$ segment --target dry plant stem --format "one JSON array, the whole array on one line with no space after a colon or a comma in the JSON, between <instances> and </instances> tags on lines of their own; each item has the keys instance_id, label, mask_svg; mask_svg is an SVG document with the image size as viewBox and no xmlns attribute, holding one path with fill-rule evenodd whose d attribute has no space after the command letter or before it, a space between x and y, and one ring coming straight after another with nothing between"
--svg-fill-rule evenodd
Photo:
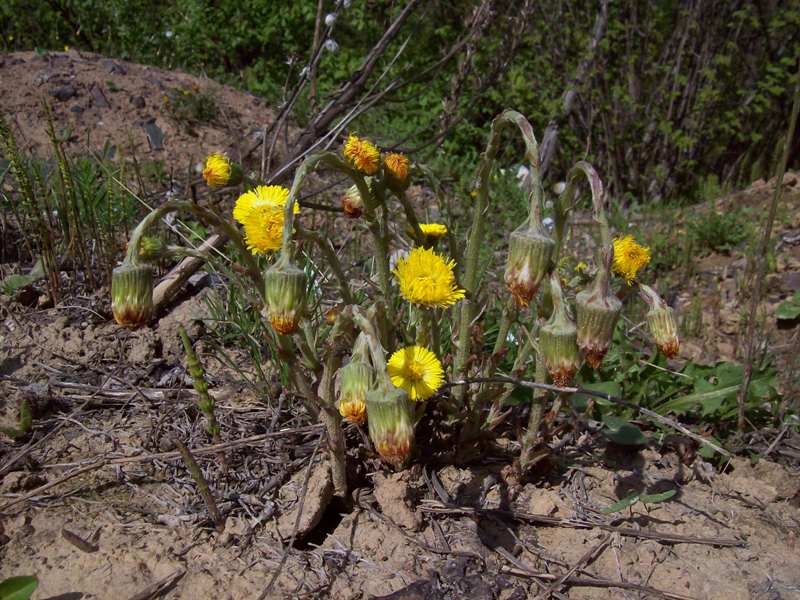
<instances>
[{"instance_id":1,"label":"dry plant stem","mask_svg":"<svg viewBox=\"0 0 800 600\"><path fill-rule=\"evenodd\" d=\"M225 526L225 522L218 508L212 493L204 476L202 471L189 450L179 439L173 439L190 474L197 485L200 494L219 533L223 533Z\"/></svg>"},{"instance_id":2,"label":"dry plant stem","mask_svg":"<svg viewBox=\"0 0 800 600\"><path fill-rule=\"evenodd\" d=\"M129 240L125 263L134 265L138 264L139 242L148 229L160 220L165 215L172 212L185 211L195 215L198 219L218 228L237 246L240 251L249 275L256 284L259 294L263 295L264 289L263 279L257 263L246 246L242 237L237 228L214 212L193 203L179 200L173 200L165 203L145 216L132 232Z\"/></svg>"},{"instance_id":3,"label":"dry plant stem","mask_svg":"<svg viewBox=\"0 0 800 600\"><path fill-rule=\"evenodd\" d=\"M465 252L464 275L462 285L466 291L466 297L461 301L457 348L453 366L453 374L456 379L461 379L465 376L466 361L470 351L470 331L474 317L479 275L478 257L483 243L485 214L488 209L489 184L491 171L499 149L502 130L508 125L515 124L519 129L526 146L525 155L529 165L533 186L531 194L531 215L541 215L542 205L542 191L539 173L539 163L538 146L531 125L523 115L513 110L505 110L493 120L487 145L480 161L476 175L477 198L473 212L473 220ZM461 388L455 392L458 403L463 405L467 389Z\"/></svg>"},{"instance_id":4,"label":"dry plant stem","mask_svg":"<svg viewBox=\"0 0 800 600\"><path fill-rule=\"evenodd\" d=\"M761 302L767 266L767 259L774 221L783 190L783 182L800 107L800 75L796 75L798 80L795 86L794 99L790 120L784 143L784 147L778 171L777 182L772 198L767 219L764 225L761 241L755 258L756 262L756 271L748 317L745 341L745 364L743 382L737 395L738 413L738 430L741 435L744 431L745 423L745 403L752 374L755 348L755 324L758 306Z\"/></svg>"},{"instance_id":5,"label":"dry plant stem","mask_svg":"<svg viewBox=\"0 0 800 600\"><path fill-rule=\"evenodd\" d=\"M172 589L182 577L186 574L185 570L179 569L164 578L146 587L145 589L131 597L127 600L151 600L162 596L166 594L168 590Z\"/></svg>"},{"instance_id":6,"label":"dry plant stem","mask_svg":"<svg viewBox=\"0 0 800 600\"><path fill-rule=\"evenodd\" d=\"M270 592L284 566L289 554L290 550L294 545L302 516L306 498L313 465L319 446L321 438L315 446L307 467L304 479L303 487L301 492L296 516L289 544L285 546L282 558L278 566L273 573L264 590L257 600L264 600L269 597Z\"/></svg>"},{"instance_id":7,"label":"dry plant stem","mask_svg":"<svg viewBox=\"0 0 800 600\"><path fill-rule=\"evenodd\" d=\"M185 282L206 262L208 252L221 249L228 240L227 236L218 233L209 236L197 250L204 258L186 257L168 272L155 287L153 291L153 304L155 309L172 299Z\"/></svg>"},{"instance_id":8,"label":"dry plant stem","mask_svg":"<svg viewBox=\"0 0 800 600\"><path fill-rule=\"evenodd\" d=\"M742 547L747 544L744 540L732 538L712 538L688 536L666 532L640 529L640 528L616 526L604 523L574 518L563 518L529 512L494 509L484 509L443 503L438 501L425 501L420 507L420 511L438 514L465 515L480 516L484 515L506 517L528 523L579 529L590 529L595 528L610 532L617 533L624 537L653 540L663 543L684 543L722 547Z\"/></svg>"},{"instance_id":9,"label":"dry plant stem","mask_svg":"<svg viewBox=\"0 0 800 600\"><path fill-rule=\"evenodd\" d=\"M533 462L534 454L540 440L540 428L547 391L541 388L535 388L533 391L528 424L521 440L520 467L524 473ZM539 383L545 383L547 375L542 353L537 350L536 357L535 379Z\"/></svg>"}]
</instances>

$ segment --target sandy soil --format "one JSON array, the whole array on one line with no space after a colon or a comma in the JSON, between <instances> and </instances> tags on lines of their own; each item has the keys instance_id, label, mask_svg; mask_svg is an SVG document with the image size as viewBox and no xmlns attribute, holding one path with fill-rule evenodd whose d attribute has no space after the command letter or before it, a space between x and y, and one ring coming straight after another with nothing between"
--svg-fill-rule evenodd
<instances>
[{"instance_id":1,"label":"sandy soil","mask_svg":"<svg viewBox=\"0 0 800 600\"><path fill-rule=\"evenodd\" d=\"M257 140L263 126L273 121L274 113L260 98L220 84L209 79L103 57L95 54L72 50L62 53L17 52L0 57L0 105L19 133L23 149L40 156L51 155L43 102L50 104L57 127L67 139L66 148L72 152L101 151L107 142L127 157L135 156L140 162L160 161L180 177L212 151L227 151L232 158L239 159ZM217 110L212 119L194 123L181 109L197 98L208 98ZM153 124L162 135L148 135Z\"/></svg>"},{"instance_id":2,"label":"sandy soil","mask_svg":"<svg viewBox=\"0 0 800 600\"><path fill-rule=\"evenodd\" d=\"M197 321L208 315L202 294L187 299L150 326L130 333L111 322L107 289L46 310L31 310L4 297L0 303L0 424L13 425L19 400L26 397L37 411L33 434L19 443L0 436L0 577L36 573L41 583L34 599L64 600L121 598L230 599L269 598L413 599L640 598L748 599L773 600L800 598L800 472L795 461L751 463L738 457L718 471L695 454L665 440L639 450L615 448L589 432L559 449L533 481L519 482L509 468L516 442L504 439L475 466L444 467L421 460L411 469L393 474L364 452L359 431L347 428L352 490L347 499L334 499L320 431L279 389L269 390L265 404L236 371L213 357ZM269 122L272 112L257 99L203 79L70 51L43 56L21 53L0 58L0 102L12 116L28 149L48 155L39 98L43 93L72 132L93 131L88 146L98 149L108 140L122 150L185 170L209 150L226 149L235 156L253 137L255 124ZM706 323L706 334L686 344L683 357L707 360L736 356L733 316L739 312L738 287L728 288L744 267L736 257L708 257L698 268L721 286L701 286L709 302L721 302L723 320ZM197 451L211 444L184 371L176 333L179 322L189 328L208 371L225 442L235 442L223 453ZM162 97L180 89L210 91L221 111L219 120L189 126L173 117ZM221 533L176 449L175 438L192 447L226 524ZM798 246L786 243L776 257L778 268L767 291L772 305L797 285ZM668 502L634 505L610 516L601 511L633 491L652 493L676 490ZM778 331L769 318L766 333L785 345L781 355L789 365L794 332ZM153 149L143 125L152 119L164 134L163 149ZM731 197L727 202L761 201L769 186L755 186L750 196ZM71 150L85 151L87 141L70 136ZM780 235L800 228L796 211ZM247 358L231 350L233 364L247 364ZM677 297L681 307L693 297L691 289ZM800 188L793 182L788 207Z\"/></svg>"}]
</instances>

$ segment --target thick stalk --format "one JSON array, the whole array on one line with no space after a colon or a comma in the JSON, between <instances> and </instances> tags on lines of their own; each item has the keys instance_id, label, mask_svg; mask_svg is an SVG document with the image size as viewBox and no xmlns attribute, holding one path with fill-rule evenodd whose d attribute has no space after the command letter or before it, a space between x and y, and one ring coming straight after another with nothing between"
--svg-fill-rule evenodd
<instances>
[{"instance_id":1,"label":"thick stalk","mask_svg":"<svg viewBox=\"0 0 800 600\"><path fill-rule=\"evenodd\" d=\"M297 201L298 191L309 172L322 162L332 169L348 176L357 187L364 202L365 209L364 213L375 245L378 279L379 286L383 295L386 310L382 312L381 325L381 332L384 336L388 335L388 324L392 319L388 312L392 305L390 293L391 289L390 280L388 240L382 231L376 215L377 204L364 178L361 174L347 166L337 155L331 152L322 152L311 155L305 159L296 172L284 210L284 226L281 251L282 255L291 256L291 241L294 230L294 206Z\"/></svg>"},{"instance_id":2,"label":"thick stalk","mask_svg":"<svg viewBox=\"0 0 800 600\"><path fill-rule=\"evenodd\" d=\"M347 491L346 462L346 445L341 423L341 418L335 406L335 375L342 363L342 354L332 348L327 356L319 388L319 396L321 403L320 417L326 428L328 436L332 477L334 486L334 493L342 498L346 497Z\"/></svg>"},{"instance_id":3,"label":"thick stalk","mask_svg":"<svg viewBox=\"0 0 800 600\"><path fill-rule=\"evenodd\" d=\"M464 275L462 285L466 291L466 296L460 304L460 315L457 348L454 360L453 373L456 380L464 379L467 358L470 350L470 329L474 318L479 274L478 259L484 236L483 226L488 208L488 199L490 174L499 149L501 132L508 125L515 124L519 129L526 146L526 158L529 164L533 187L531 195L531 215L537 214L541 215L542 193L539 165L538 146L531 125L523 115L513 110L506 110L495 118L491 127L488 143L480 161L476 175L477 197L473 213L473 221L469 236L465 253ZM455 392L457 400L463 405L468 386L461 386Z\"/></svg>"},{"instance_id":4,"label":"thick stalk","mask_svg":"<svg viewBox=\"0 0 800 600\"><path fill-rule=\"evenodd\" d=\"M194 214L198 219L218 228L237 246L241 253L249 276L253 279L257 286L260 294L263 295L263 279L257 263L252 254L247 248L241 235L237 228L214 212L190 202L179 200L173 200L165 203L145 216L131 233L124 263L135 265L139 264L139 243L147 231L164 216L169 213L183 211Z\"/></svg>"},{"instance_id":5,"label":"thick stalk","mask_svg":"<svg viewBox=\"0 0 800 600\"><path fill-rule=\"evenodd\" d=\"M527 429L521 439L520 467L523 472L531 465L536 447L538 446L540 439L540 429L545 399L547 394L546 390L542 389L533 389L532 401ZM535 383L546 384L547 374L541 352L537 352L535 374Z\"/></svg>"},{"instance_id":6,"label":"thick stalk","mask_svg":"<svg viewBox=\"0 0 800 600\"><path fill-rule=\"evenodd\" d=\"M611 245L611 240L605 205L605 193L601 179L592 165L585 161L579 161L568 172L564 191L555 203L554 222L554 237L556 244L553 255L553 262L557 264L565 240L569 214L574 207L572 203L581 174L585 176L589 184L592 197L593 217L600 229L601 243L601 248L606 248Z\"/></svg>"},{"instance_id":7,"label":"thick stalk","mask_svg":"<svg viewBox=\"0 0 800 600\"><path fill-rule=\"evenodd\" d=\"M404 190L400 192L395 192L395 195L400 202L404 210L408 223L411 228L415 243L419 246L423 246L424 239L415 210Z\"/></svg>"}]
</instances>

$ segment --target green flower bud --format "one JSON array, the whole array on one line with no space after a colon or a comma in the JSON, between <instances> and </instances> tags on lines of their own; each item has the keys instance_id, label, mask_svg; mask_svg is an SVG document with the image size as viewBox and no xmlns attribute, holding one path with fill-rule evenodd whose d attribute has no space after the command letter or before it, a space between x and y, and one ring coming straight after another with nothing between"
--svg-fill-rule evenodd
<instances>
[{"instance_id":1,"label":"green flower bud","mask_svg":"<svg viewBox=\"0 0 800 600\"><path fill-rule=\"evenodd\" d=\"M139 242L138 255L139 259L146 262L157 262L166 257L168 253L166 245L161 238L154 236L143 236Z\"/></svg>"},{"instance_id":2,"label":"green flower bud","mask_svg":"<svg viewBox=\"0 0 800 600\"><path fill-rule=\"evenodd\" d=\"M383 384L377 389L370 391L366 397L366 403L369 422L369 434L378 452L384 461L397 468L401 468L411 456L414 440L413 420L411 403L406 392L399 388L391 387L387 384Z\"/></svg>"},{"instance_id":3,"label":"green flower bud","mask_svg":"<svg viewBox=\"0 0 800 600\"><path fill-rule=\"evenodd\" d=\"M149 265L134 265L125 263L113 270L111 287L112 301L112 310L115 321L120 325L133 328L146 324L153 315L153 271Z\"/></svg>"},{"instance_id":4,"label":"green flower bud","mask_svg":"<svg viewBox=\"0 0 800 600\"><path fill-rule=\"evenodd\" d=\"M271 267L267 271L265 275L265 286L266 306L271 324L274 330L280 334L289 334L295 332L299 321L304 315L306 307L306 276L304 272L295 266L288 260L281 258Z\"/></svg>"},{"instance_id":5,"label":"green flower bud","mask_svg":"<svg viewBox=\"0 0 800 600\"><path fill-rule=\"evenodd\" d=\"M339 370L337 377L337 393L338 399L337 406L342 417L354 424L361 425L366 421L366 395L374 386L373 371L369 362L368 339L362 331L356 339L350 361Z\"/></svg>"},{"instance_id":6,"label":"green flower bud","mask_svg":"<svg viewBox=\"0 0 800 600\"><path fill-rule=\"evenodd\" d=\"M535 295L548 269L555 243L539 222L531 224L527 222L510 234L509 251L505 271L505 281L518 306L527 307Z\"/></svg>"},{"instance_id":7,"label":"green flower bud","mask_svg":"<svg viewBox=\"0 0 800 600\"><path fill-rule=\"evenodd\" d=\"M608 248L602 252L603 264L601 264L591 289L584 290L576 295L577 345L584 354L587 362L594 370L599 367L610 345L617 320L622 308L622 302L609 290L610 272L613 256L613 248Z\"/></svg>"},{"instance_id":8,"label":"green flower bud","mask_svg":"<svg viewBox=\"0 0 800 600\"><path fill-rule=\"evenodd\" d=\"M577 332L576 327L569 315L567 307L564 301L557 273L551 275L550 284L553 300L553 312L547 323L540 328L540 346L545 365L555 385L562 386L568 385L581 365L581 359L577 343Z\"/></svg>"},{"instance_id":9,"label":"green flower bud","mask_svg":"<svg viewBox=\"0 0 800 600\"><path fill-rule=\"evenodd\" d=\"M666 357L671 358L677 355L680 345L677 333L677 326L672 308L667 305L653 289L646 285L640 283L639 288L641 298L648 304L649 308L646 318L648 326L658 348Z\"/></svg>"},{"instance_id":10,"label":"green flower bud","mask_svg":"<svg viewBox=\"0 0 800 600\"><path fill-rule=\"evenodd\" d=\"M353 360L339 370L338 377L339 396L337 406L342 417L354 424L361 425L366 421L366 396L372 385L372 370L368 363L357 360Z\"/></svg>"},{"instance_id":11,"label":"green flower bud","mask_svg":"<svg viewBox=\"0 0 800 600\"><path fill-rule=\"evenodd\" d=\"M357 186L353 185L348 190L342 198L342 208L346 216L353 219L360 218L363 213L364 203Z\"/></svg>"}]
</instances>

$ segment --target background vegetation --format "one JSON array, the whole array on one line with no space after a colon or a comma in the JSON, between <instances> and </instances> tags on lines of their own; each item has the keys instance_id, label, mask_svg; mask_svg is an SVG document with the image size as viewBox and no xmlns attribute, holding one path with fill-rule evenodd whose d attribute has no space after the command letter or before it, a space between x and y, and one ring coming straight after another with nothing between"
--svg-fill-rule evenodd
<instances>
[{"instance_id":1,"label":"background vegetation","mask_svg":"<svg viewBox=\"0 0 800 600\"><path fill-rule=\"evenodd\" d=\"M449 155L473 160L481 149L487 122L507 105L524 112L539 133L550 123L559 125L561 149L554 156L555 173L564 173L563 157L584 157L599 168L615 197L626 202L687 202L699 197L712 174L724 186L734 186L773 173L790 103L790 80L800 53L800 2L764 0L726 2L625 0L618 2L544 0L540 2L501 0L446 2L419 2L371 77L426 74L422 81L408 83L356 122L358 128L383 143L434 155L440 147ZM294 2L177 0L171 3L149 0L8 0L0 5L0 50L75 48L207 75L261 95L277 105L284 102L310 56L318 11L316 0ZM339 10L338 18L316 74L316 91L303 93L292 116L301 121L309 118L325 96L352 73L404 4L393 0L338 2L323 0L320 15ZM468 29L474 35L431 74L424 71L458 43ZM564 114L562 96L574 84L577 93L571 112Z\"/></svg>"}]
</instances>

